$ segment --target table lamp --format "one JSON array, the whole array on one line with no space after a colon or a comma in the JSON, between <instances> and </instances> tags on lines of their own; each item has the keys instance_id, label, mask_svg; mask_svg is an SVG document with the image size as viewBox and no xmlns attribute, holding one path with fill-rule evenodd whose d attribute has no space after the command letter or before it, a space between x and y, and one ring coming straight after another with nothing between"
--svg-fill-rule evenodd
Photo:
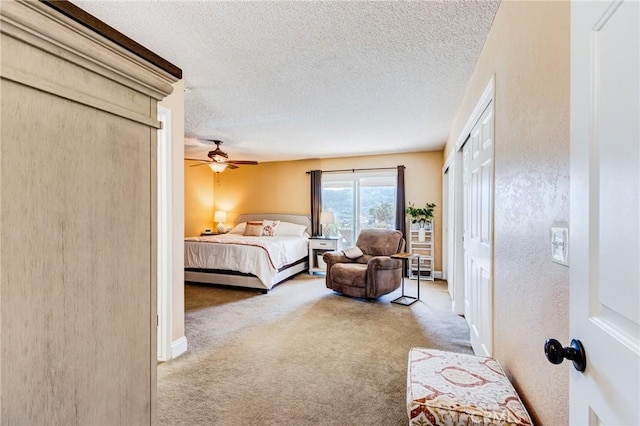
<instances>
[{"instance_id":1,"label":"table lamp","mask_svg":"<svg viewBox=\"0 0 640 426\"><path fill-rule=\"evenodd\" d=\"M335 216L333 212L321 212L320 219L320 223L322 227L322 233L324 237L326 237L330 236L330 232L327 232L327 226L325 225L334 224L335 222Z\"/></svg>"},{"instance_id":2,"label":"table lamp","mask_svg":"<svg viewBox=\"0 0 640 426\"><path fill-rule=\"evenodd\" d=\"M217 229L218 234L223 234L225 231L225 223L227 219L227 215L226 212L222 211L215 211L214 216L214 222L218 222Z\"/></svg>"}]
</instances>

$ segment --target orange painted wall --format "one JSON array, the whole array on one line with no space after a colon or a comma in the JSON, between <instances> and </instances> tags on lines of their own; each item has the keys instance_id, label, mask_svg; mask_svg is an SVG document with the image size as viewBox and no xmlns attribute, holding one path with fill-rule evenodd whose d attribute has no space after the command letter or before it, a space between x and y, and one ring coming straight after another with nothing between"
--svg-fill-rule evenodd
<instances>
[{"instance_id":1,"label":"orange painted wall","mask_svg":"<svg viewBox=\"0 0 640 426\"><path fill-rule=\"evenodd\" d=\"M213 173L208 166L189 167L201 163L188 160L184 162L184 203L185 213L184 232L185 236L198 236L206 228L213 229L214 184Z\"/></svg>"},{"instance_id":2,"label":"orange painted wall","mask_svg":"<svg viewBox=\"0 0 640 426\"><path fill-rule=\"evenodd\" d=\"M441 270L441 219L442 187L442 151L401 154L334 158L262 163L257 166L242 166L235 170L228 170L216 176L212 191L215 195L213 208L206 206L191 206L200 213L185 214L187 229L200 231L196 218L201 216L203 211L223 210L228 212L228 221L231 225L239 213L283 213L310 214L310 178L306 172L313 169L326 170L405 166L406 200L422 206L425 202L435 202L438 206L435 211L435 270ZM213 174L206 166L191 169L207 169L209 178L199 173L189 175L185 174L185 181L194 179L200 182L191 184L195 188L204 188ZM194 222L188 223L193 216Z\"/></svg>"}]
</instances>

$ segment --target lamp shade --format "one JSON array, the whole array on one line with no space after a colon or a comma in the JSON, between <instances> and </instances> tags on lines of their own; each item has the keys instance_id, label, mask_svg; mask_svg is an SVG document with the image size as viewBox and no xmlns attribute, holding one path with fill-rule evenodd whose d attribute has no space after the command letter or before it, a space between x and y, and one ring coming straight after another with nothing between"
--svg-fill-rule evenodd
<instances>
[{"instance_id":1,"label":"lamp shade","mask_svg":"<svg viewBox=\"0 0 640 426\"><path fill-rule=\"evenodd\" d=\"M227 166L227 164L215 162L213 162L208 164L209 166L214 172L219 173L225 170Z\"/></svg>"},{"instance_id":2,"label":"lamp shade","mask_svg":"<svg viewBox=\"0 0 640 426\"><path fill-rule=\"evenodd\" d=\"M320 224L334 224L335 222L335 217L333 212L321 212L320 219Z\"/></svg>"},{"instance_id":3,"label":"lamp shade","mask_svg":"<svg viewBox=\"0 0 640 426\"><path fill-rule=\"evenodd\" d=\"M226 222L227 218L227 215L225 211L215 211L214 216L214 222L219 222L217 223Z\"/></svg>"}]
</instances>

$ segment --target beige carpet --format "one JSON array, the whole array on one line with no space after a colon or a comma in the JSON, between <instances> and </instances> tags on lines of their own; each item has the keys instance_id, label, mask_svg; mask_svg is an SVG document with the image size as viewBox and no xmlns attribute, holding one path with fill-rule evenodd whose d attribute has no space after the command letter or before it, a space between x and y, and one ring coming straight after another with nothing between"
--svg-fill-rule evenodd
<instances>
[{"instance_id":1,"label":"beige carpet","mask_svg":"<svg viewBox=\"0 0 640 426\"><path fill-rule=\"evenodd\" d=\"M389 303L400 294L400 290L372 302L342 296L326 288L323 278L301 274L264 295L256 291L189 285L185 287L186 333L189 349L185 355L158 366L158 416L161 425L406 425L408 420L405 407L406 369L408 350L416 346L471 353L468 328L464 319L452 313L445 282L421 283L421 301L408 307ZM415 291L415 281L407 280L406 294Z\"/></svg>"}]
</instances>

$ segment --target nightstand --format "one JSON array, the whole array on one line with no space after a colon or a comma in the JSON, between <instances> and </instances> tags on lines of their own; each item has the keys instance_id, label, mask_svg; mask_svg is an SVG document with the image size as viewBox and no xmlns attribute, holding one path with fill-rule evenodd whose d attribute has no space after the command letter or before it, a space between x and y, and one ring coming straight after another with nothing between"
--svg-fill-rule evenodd
<instances>
[{"instance_id":1,"label":"nightstand","mask_svg":"<svg viewBox=\"0 0 640 426\"><path fill-rule=\"evenodd\" d=\"M340 237L311 237L308 242L309 246L309 274L320 273L326 273L326 265L322 259L322 253L329 251L339 251L341 247L340 241Z\"/></svg>"},{"instance_id":2,"label":"nightstand","mask_svg":"<svg viewBox=\"0 0 640 426\"><path fill-rule=\"evenodd\" d=\"M203 232L203 233L200 234L200 236L206 236L219 235L216 233L212 233L214 232L208 233Z\"/></svg>"}]
</instances>

